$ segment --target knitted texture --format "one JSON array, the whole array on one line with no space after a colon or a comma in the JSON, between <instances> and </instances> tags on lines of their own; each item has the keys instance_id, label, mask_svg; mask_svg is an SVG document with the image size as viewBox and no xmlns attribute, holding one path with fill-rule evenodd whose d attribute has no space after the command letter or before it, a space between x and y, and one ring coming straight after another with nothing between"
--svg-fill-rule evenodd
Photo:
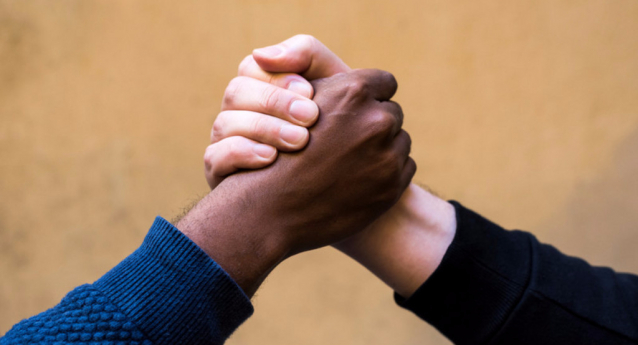
<instances>
[{"instance_id":1,"label":"knitted texture","mask_svg":"<svg viewBox=\"0 0 638 345\"><path fill-rule=\"evenodd\" d=\"M142 332L102 294L88 285L82 285L69 293L58 306L15 325L5 337L0 339L0 344L20 344L37 343L62 344L66 343L83 344L95 343L106 344L153 344Z\"/></svg>"},{"instance_id":2,"label":"knitted texture","mask_svg":"<svg viewBox=\"0 0 638 345\"><path fill-rule=\"evenodd\" d=\"M0 345L33 343L62 344L66 343L107 344L222 344L239 325L252 314L253 308L248 298L230 277L194 243L163 218L157 217L141 247L93 284L80 286L71 292L54 308L16 324L0 341Z\"/></svg>"}]
</instances>

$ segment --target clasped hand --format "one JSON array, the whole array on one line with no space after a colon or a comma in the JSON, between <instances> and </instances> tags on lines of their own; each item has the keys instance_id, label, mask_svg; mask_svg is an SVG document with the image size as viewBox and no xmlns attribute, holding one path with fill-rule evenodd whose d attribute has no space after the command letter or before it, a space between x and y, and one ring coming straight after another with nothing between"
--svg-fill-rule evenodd
<instances>
[{"instance_id":1,"label":"clasped hand","mask_svg":"<svg viewBox=\"0 0 638 345\"><path fill-rule=\"evenodd\" d=\"M279 46L286 49L299 51L283 65L272 59L273 49L255 52L240 64L240 76L231 81L224 95L222 110L211 130L211 143L204 156L207 180L213 190L205 203L214 220L209 231L194 231L187 217L177 225L226 270L248 294L252 293L267 274L282 260L294 254L339 242L362 230L397 202L409 184L417 167L410 157L410 137L402 128L403 114L400 106L391 100L397 89L396 79L389 73L377 70L351 70L313 37L296 36Z\"/></svg>"}]
</instances>

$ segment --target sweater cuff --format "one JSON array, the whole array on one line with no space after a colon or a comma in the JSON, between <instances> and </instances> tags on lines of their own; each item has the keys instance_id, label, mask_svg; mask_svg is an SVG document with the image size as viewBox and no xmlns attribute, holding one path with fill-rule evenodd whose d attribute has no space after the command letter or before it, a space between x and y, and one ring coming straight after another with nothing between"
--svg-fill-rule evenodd
<instances>
[{"instance_id":1,"label":"sweater cuff","mask_svg":"<svg viewBox=\"0 0 638 345\"><path fill-rule=\"evenodd\" d=\"M431 276L408 300L395 293L396 303L412 312L435 327L455 344L474 344L485 343L497 333L522 297L531 275L531 258L532 252L529 234L518 231L507 231L477 214L465 208L457 202L451 201L456 210L457 228L455 237L439 266Z\"/></svg>"},{"instance_id":2,"label":"sweater cuff","mask_svg":"<svg viewBox=\"0 0 638 345\"><path fill-rule=\"evenodd\" d=\"M94 283L94 287L102 292L125 314L156 344L222 344L227 337L254 312L249 299L227 273L193 242L165 219L157 217L141 246L132 254Z\"/></svg>"}]
</instances>

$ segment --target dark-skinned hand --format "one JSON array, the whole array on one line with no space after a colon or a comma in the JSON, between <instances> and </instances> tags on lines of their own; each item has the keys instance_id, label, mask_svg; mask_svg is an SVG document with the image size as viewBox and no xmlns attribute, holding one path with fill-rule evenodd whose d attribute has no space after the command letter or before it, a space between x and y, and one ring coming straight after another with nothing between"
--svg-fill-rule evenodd
<instances>
[{"instance_id":1,"label":"dark-skinned hand","mask_svg":"<svg viewBox=\"0 0 638 345\"><path fill-rule=\"evenodd\" d=\"M305 149L295 153L280 153L275 163L263 169L238 173L228 177L194 209L208 210L212 228L208 231L193 231L202 227L189 226L189 214L177 226L188 235L214 259L250 294L274 266L286 257L340 241L363 229L394 204L409 184L417 167L410 157L410 137L401 128L403 116L400 106L390 100L398 86L391 73L375 70L356 70L312 82L316 93L314 99L320 110L319 120L310 129L310 139Z\"/></svg>"}]
</instances>

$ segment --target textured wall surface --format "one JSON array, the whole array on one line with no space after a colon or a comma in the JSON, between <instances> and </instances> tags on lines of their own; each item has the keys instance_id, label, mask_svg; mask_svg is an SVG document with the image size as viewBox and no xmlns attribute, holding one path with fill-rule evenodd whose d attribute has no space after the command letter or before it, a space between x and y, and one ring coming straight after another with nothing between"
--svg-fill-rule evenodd
<instances>
[{"instance_id":1,"label":"textured wall surface","mask_svg":"<svg viewBox=\"0 0 638 345\"><path fill-rule=\"evenodd\" d=\"M0 335L17 321L54 305L74 286L95 280L139 245L156 214L170 218L207 191L201 159L223 92L241 59L256 47L272 44L300 32L316 35L353 67L377 67L393 72L401 85L397 97L406 114L405 126L413 139L413 156L419 166L417 178L449 198L456 199L507 227L526 229L566 252L623 271L638 272L638 13L636 0L451 1L429 0L284 1L262 0L213 1L201 0L177 1L0 0ZM435 330L394 305L390 290L365 270L332 249L323 249L288 260L272 274L255 299L256 313L231 339L230 344L449 344Z\"/></svg>"}]
</instances>

